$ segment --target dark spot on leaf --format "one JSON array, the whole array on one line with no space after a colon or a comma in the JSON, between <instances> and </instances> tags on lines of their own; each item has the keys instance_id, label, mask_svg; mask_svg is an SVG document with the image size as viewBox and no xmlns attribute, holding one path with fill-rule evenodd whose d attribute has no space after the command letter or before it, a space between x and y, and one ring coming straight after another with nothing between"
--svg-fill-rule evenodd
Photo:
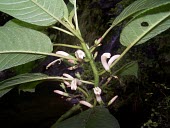
<instances>
[{"instance_id":1,"label":"dark spot on leaf","mask_svg":"<svg viewBox=\"0 0 170 128\"><path fill-rule=\"evenodd\" d=\"M147 22L143 22L142 21L141 26L146 27L150 26L149 25L149 23Z\"/></svg>"}]
</instances>

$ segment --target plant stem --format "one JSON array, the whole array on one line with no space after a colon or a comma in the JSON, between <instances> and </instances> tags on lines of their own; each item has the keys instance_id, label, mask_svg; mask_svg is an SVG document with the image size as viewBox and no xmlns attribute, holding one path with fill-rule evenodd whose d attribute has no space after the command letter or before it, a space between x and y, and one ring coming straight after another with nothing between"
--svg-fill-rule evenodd
<instances>
[{"instance_id":1,"label":"plant stem","mask_svg":"<svg viewBox=\"0 0 170 128\"><path fill-rule=\"evenodd\" d=\"M86 97L89 97L88 93L86 91L79 87L76 88L83 93Z\"/></svg>"},{"instance_id":2,"label":"plant stem","mask_svg":"<svg viewBox=\"0 0 170 128\"><path fill-rule=\"evenodd\" d=\"M52 26L52 28L63 32L69 35L74 36L72 33L64 29L54 26Z\"/></svg>"},{"instance_id":3,"label":"plant stem","mask_svg":"<svg viewBox=\"0 0 170 128\"><path fill-rule=\"evenodd\" d=\"M99 83L99 77L98 70L97 69L94 61L92 55L90 51L90 49L88 49L86 43L83 41L81 41L81 44L83 49L86 54L88 59L89 59L89 62L91 66L94 76L94 86L97 87Z\"/></svg>"},{"instance_id":4,"label":"plant stem","mask_svg":"<svg viewBox=\"0 0 170 128\"><path fill-rule=\"evenodd\" d=\"M103 34L101 38L104 39L105 37L110 31L114 26L115 25L111 25L104 34Z\"/></svg>"}]
</instances>

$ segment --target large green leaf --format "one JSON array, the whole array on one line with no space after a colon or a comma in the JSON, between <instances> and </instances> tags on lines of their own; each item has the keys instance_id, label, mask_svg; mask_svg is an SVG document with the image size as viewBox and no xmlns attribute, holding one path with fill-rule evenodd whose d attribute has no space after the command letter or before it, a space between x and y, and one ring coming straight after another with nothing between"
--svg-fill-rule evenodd
<instances>
[{"instance_id":1,"label":"large green leaf","mask_svg":"<svg viewBox=\"0 0 170 128\"><path fill-rule=\"evenodd\" d=\"M0 71L19 65L24 64L31 61L44 57L44 56L41 55L48 55L48 53L51 53L53 48L52 44L49 38L44 34L37 31L21 27L0 27Z\"/></svg>"},{"instance_id":2,"label":"large green leaf","mask_svg":"<svg viewBox=\"0 0 170 128\"><path fill-rule=\"evenodd\" d=\"M122 76L128 75L132 75L136 77L138 77L138 63L135 61L131 61L133 62L128 63L121 68L115 72L115 75Z\"/></svg>"},{"instance_id":3,"label":"large green leaf","mask_svg":"<svg viewBox=\"0 0 170 128\"><path fill-rule=\"evenodd\" d=\"M33 83L40 81L48 79L48 76L44 74L36 73L26 73L28 74L24 74L13 77L5 80L1 82L0 83L0 97L7 93L9 91L13 88L17 86L15 85L21 85L19 84L23 85L19 88L21 89L33 89L33 85L35 88L35 84ZM28 83L33 82L30 84Z\"/></svg>"},{"instance_id":4,"label":"large green leaf","mask_svg":"<svg viewBox=\"0 0 170 128\"><path fill-rule=\"evenodd\" d=\"M161 7L155 8L144 13L137 17L126 26L123 30L120 37L120 41L122 45L127 46L137 44L135 43L139 44L143 43L160 33L166 30L170 27L170 4L162 6Z\"/></svg>"},{"instance_id":5,"label":"large green leaf","mask_svg":"<svg viewBox=\"0 0 170 128\"><path fill-rule=\"evenodd\" d=\"M46 80L50 77L44 74L38 73L27 73L25 74L24 74L16 76L13 77L5 80L1 82L0 83L0 91L3 90L13 88L17 85L25 83L37 81Z\"/></svg>"},{"instance_id":6,"label":"large green leaf","mask_svg":"<svg viewBox=\"0 0 170 128\"><path fill-rule=\"evenodd\" d=\"M37 25L44 26L48 26L53 24L64 17L64 14L66 17L66 6L63 0L1 0L0 3L0 11L4 12L20 20Z\"/></svg>"},{"instance_id":7,"label":"large green leaf","mask_svg":"<svg viewBox=\"0 0 170 128\"><path fill-rule=\"evenodd\" d=\"M86 110L87 111L82 112L79 114L71 118L67 119L64 121L58 124L54 124L51 128L120 128L119 124L115 117L110 114L108 110L109 109L107 109L103 107L94 107L94 108Z\"/></svg>"},{"instance_id":8,"label":"large green leaf","mask_svg":"<svg viewBox=\"0 0 170 128\"><path fill-rule=\"evenodd\" d=\"M135 2L131 4L122 11L120 15L116 17L117 18L113 21L112 25L114 26L116 25L125 19L137 13L139 14L141 14L137 12L145 10L146 11L160 6L165 5L169 3L170 3L170 0L139 0L135 1Z\"/></svg>"},{"instance_id":9,"label":"large green leaf","mask_svg":"<svg viewBox=\"0 0 170 128\"><path fill-rule=\"evenodd\" d=\"M8 27L23 27L33 29L38 31L42 31L46 29L46 27L39 26L28 23L17 19L13 19L9 21L3 26Z\"/></svg>"}]
</instances>

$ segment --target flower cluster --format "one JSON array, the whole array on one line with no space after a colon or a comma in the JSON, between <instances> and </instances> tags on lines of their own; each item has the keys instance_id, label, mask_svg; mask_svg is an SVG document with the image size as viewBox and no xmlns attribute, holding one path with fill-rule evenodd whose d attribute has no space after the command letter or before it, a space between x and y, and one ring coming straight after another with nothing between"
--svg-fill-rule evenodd
<instances>
[{"instance_id":1,"label":"flower cluster","mask_svg":"<svg viewBox=\"0 0 170 128\"><path fill-rule=\"evenodd\" d=\"M71 55L66 52L62 51L58 51L55 53L59 56L64 56L68 58L67 61L72 64L76 64L75 59L72 59L76 57L79 62L80 62L84 59L85 55L85 53L81 50L77 50L75 53L75 57ZM78 78L74 78L74 77L68 74L64 73L63 76L64 78L68 78L70 80L63 80L63 82L66 86L67 87L72 88L70 89L76 91L79 85L83 84L82 83ZM104 53L101 57L101 61L103 66L106 71L110 71L110 67L111 65L120 55L115 55L111 57L111 54L109 53ZM101 96L102 91L100 87L94 87L93 89L96 99L96 100L100 105L104 104L104 103ZM79 100L79 103L88 107L91 108L94 106L88 102L84 100ZM66 93L68 92L63 92L59 90L54 90L54 92L58 94L63 96L70 97L70 94ZM107 105L109 106L110 105L116 100L118 96L117 95L115 96L109 101ZM54 63L58 62L62 63L60 61L62 60L58 59L50 63L47 67L49 67L49 66L54 64ZM110 59L107 62L107 60L109 57Z\"/></svg>"}]
</instances>

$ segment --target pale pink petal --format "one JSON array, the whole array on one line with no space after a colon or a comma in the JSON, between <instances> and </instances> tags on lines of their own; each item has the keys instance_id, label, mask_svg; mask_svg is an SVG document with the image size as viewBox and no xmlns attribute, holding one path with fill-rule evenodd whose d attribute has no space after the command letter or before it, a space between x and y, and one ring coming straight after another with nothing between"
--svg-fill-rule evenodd
<instances>
[{"instance_id":1,"label":"pale pink petal","mask_svg":"<svg viewBox=\"0 0 170 128\"><path fill-rule=\"evenodd\" d=\"M63 76L67 78L74 79L72 76L66 73L63 73Z\"/></svg>"},{"instance_id":2,"label":"pale pink petal","mask_svg":"<svg viewBox=\"0 0 170 128\"><path fill-rule=\"evenodd\" d=\"M100 95L101 93L101 89L98 87L94 87L96 88L93 88L95 95Z\"/></svg>"},{"instance_id":3,"label":"pale pink petal","mask_svg":"<svg viewBox=\"0 0 170 128\"><path fill-rule=\"evenodd\" d=\"M118 58L119 58L120 55L115 55L111 57L108 62L109 68L111 64Z\"/></svg>"},{"instance_id":4,"label":"pale pink petal","mask_svg":"<svg viewBox=\"0 0 170 128\"><path fill-rule=\"evenodd\" d=\"M67 87L71 87L71 86L70 82L66 81L64 81L64 83Z\"/></svg>"},{"instance_id":5,"label":"pale pink petal","mask_svg":"<svg viewBox=\"0 0 170 128\"><path fill-rule=\"evenodd\" d=\"M99 101L99 103L103 102L101 96L100 95L96 95L96 99L98 103Z\"/></svg>"},{"instance_id":6,"label":"pale pink petal","mask_svg":"<svg viewBox=\"0 0 170 128\"><path fill-rule=\"evenodd\" d=\"M73 79L71 83L71 90L76 90L77 88L77 79Z\"/></svg>"},{"instance_id":7,"label":"pale pink petal","mask_svg":"<svg viewBox=\"0 0 170 128\"><path fill-rule=\"evenodd\" d=\"M111 57L111 54L109 53L104 53L103 55L102 53L101 60L102 64L105 70L108 71L110 69L108 63L107 64L107 59Z\"/></svg>"},{"instance_id":8,"label":"pale pink petal","mask_svg":"<svg viewBox=\"0 0 170 128\"><path fill-rule=\"evenodd\" d=\"M69 97L69 94L59 90L54 90L54 92L63 96Z\"/></svg>"},{"instance_id":9,"label":"pale pink petal","mask_svg":"<svg viewBox=\"0 0 170 128\"><path fill-rule=\"evenodd\" d=\"M88 107L91 108L93 107L93 105L86 101L79 101L79 103Z\"/></svg>"},{"instance_id":10,"label":"pale pink petal","mask_svg":"<svg viewBox=\"0 0 170 128\"><path fill-rule=\"evenodd\" d=\"M118 95L114 96L108 103L108 106L112 104L118 97Z\"/></svg>"},{"instance_id":11,"label":"pale pink petal","mask_svg":"<svg viewBox=\"0 0 170 128\"><path fill-rule=\"evenodd\" d=\"M85 53L81 50L77 50L75 53L76 58L79 59L83 59L85 57Z\"/></svg>"},{"instance_id":12,"label":"pale pink petal","mask_svg":"<svg viewBox=\"0 0 170 128\"><path fill-rule=\"evenodd\" d=\"M63 56L68 56L70 55L66 52L62 51L58 51L55 53Z\"/></svg>"}]
</instances>

